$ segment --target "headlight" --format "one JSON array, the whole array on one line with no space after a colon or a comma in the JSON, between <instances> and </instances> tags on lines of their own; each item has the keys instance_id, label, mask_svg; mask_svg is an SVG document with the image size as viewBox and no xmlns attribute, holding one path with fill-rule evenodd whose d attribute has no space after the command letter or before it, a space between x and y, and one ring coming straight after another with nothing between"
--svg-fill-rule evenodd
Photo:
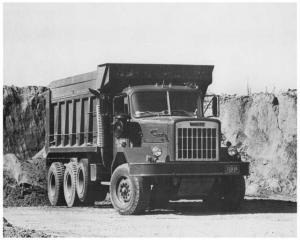
<instances>
[{"instance_id":1,"label":"headlight","mask_svg":"<svg viewBox=\"0 0 300 240\"><path fill-rule=\"evenodd\" d=\"M228 148L228 153L230 156L234 156L238 153L236 147L231 146L231 147Z\"/></svg>"},{"instance_id":2,"label":"headlight","mask_svg":"<svg viewBox=\"0 0 300 240\"><path fill-rule=\"evenodd\" d=\"M162 150L157 146L153 146L152 148L152 152L153 156L158 157L160 157L162 154Z\"/></svg>"}]
</instances>

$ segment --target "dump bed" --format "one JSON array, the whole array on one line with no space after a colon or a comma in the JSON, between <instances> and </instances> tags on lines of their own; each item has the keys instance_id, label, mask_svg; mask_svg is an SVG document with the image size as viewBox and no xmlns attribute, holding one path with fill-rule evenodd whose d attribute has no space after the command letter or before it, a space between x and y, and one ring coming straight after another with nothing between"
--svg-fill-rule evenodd
<instances>
[{"instance_id":1,"label":"dump bed","mask_svg":"<svg viewBox=\"0 0 300 240\"><path fill-rule=\"evenodd\" d=\"M48 97L47 112L46 145L47 152L97 152L103 145L99 139L100 135L99 120L99 110L97 114L97 107L100 103L100 99L90 93L89 88L98 90L107 95L113 96L121 92L125 88L129 86L162 84L183 85L192 84L197 85L202 92L205 93L209 84L212 82L212 76L213 66L193 65L173 65L151 64L110 64L98 65L96 71L91 72L59 80L51 82L49 86L50 90ZM100 121L109 121L109 118L101 118ZM112 106L103 106L109 108ZM107 124L102 122L100 124Z\"/></svg>"},{"instance_id":2,"label":"dump bed","mask_svg":"<svg viewBox=\"0 0 300 240\"><path fill-rule=\"evenodd\" d=\"M91 72L51 82L49 86L52 92L52 99L81 95L79 94L88 93L88 88L99 89L106 93L113 95L121 92L125 88L129 86L145 85L164 84L182 85L195 84L205 93L208 86L212 81L212 76L213 66L201 65L178 65L156 64L114 64L110 63L97 66L97 71Z\"/></svg>"}]
</instances>

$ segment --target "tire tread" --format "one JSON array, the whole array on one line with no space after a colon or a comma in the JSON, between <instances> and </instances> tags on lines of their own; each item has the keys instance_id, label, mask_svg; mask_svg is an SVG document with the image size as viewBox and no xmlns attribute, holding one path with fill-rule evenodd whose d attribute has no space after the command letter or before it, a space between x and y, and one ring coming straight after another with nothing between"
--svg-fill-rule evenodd
<instances>
[{"instance_id":1,"label":"tire tread","mask_svg":"<svg viewBox=\"0 0 300 240\"><path fill-rule=\"evenodd\" d=\"M121 215L137 215L143 213L149 205L150 197L150 185L147 180L146 178L130 176L129 171L128 164L123 164L117 167L112 175L111 186L110 195L111 193L111 200L114 207ZM118 178L123 176L126 175L126 177L130 178L132 182L135 187L134 192L135 190L135 197L133 200L131 205L124 209L121 208L115 200L116 196L115 195L115 188L114 184L116 184Z\"/></svg>"},{"instance_id":2,"label":"tire tread","mask_svg":"<svg viewBox=\"0 0 300 240\"><path fill-rule=\"evenodd\" d=\"M56 187L58 196L51 200L49 194L48 195L49 200L52 206L58 206L65 205L66 201L65 203L63 188L63 182L65 169L63 163L59 162L53 162L50 167L48 171L48 179L47 179L49 182L49 177L51 170L55 176L56 174L57 182L56 180L57 185ZM49 187L48 184L50 183L47 183L47 187Z\"/></svg>"}]
</instances>

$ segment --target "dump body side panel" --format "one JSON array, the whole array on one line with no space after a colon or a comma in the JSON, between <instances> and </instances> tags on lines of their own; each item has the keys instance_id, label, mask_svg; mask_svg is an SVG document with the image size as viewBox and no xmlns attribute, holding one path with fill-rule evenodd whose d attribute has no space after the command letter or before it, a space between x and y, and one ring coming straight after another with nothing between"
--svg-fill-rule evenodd
<instances>
[{"instance_id":1,"label":"dump body side panel","mask_svg":"<svg viewBox=\"0 0 300 240\"><path fill-rule=\"evenodd\" d=\"M68 99L77 98L88 93L89 93L89 88L97 88L97 73L96 71L88 73L79 75L63 79L52 82L49 86L51 90L52 96L52 101L59 101L64 99Z\"/></svg>"},{"instance_id":2,"label":"dump body side panel","mask_svg":"<svg viewBox=\"0 0 300 240\"><path fill-rule=\"evenodd\" d=\"M49 86L50 90L48 94L47 103L47 134L46 138L47 144L46 149L48 153L72 153L96 153L101 151L100 147L97 141L99 127L98 129L97 121L99 117L96 112L100 99L91 93L90 93L89 88L96 89L100 89L100 84L99 77L102 78L100 69L99 72L95 71L51 82Z\"/></svg>"},{"instance_id":3,"label":"dump body side panel","mask_svg":"<svg viewBox=\"0 0 300 240\"><path fill-rule=\"evenodd\" d=\"M47 122L49 125L47 128L48 132L47 136L49 140L49 148L58 147L56 148L67 147L97 147L97 119L96 112L97 98L91 94L86 94L76 97L78 98L66 98L54 101L51 101L47 110Z\"/></svg>"}]
</instances>

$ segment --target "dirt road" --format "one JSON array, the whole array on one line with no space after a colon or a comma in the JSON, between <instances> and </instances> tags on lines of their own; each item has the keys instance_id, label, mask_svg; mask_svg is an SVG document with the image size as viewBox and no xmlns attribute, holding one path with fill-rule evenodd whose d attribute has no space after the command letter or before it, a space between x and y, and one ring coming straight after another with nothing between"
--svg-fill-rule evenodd
<instances>
[{"instance_id":1,"label":"dirt road","mask_svg":"<svg viewBox=\"0 0 300 240\"><path fill-rule=\"evenodd\" d=\"M169 210L154 211L140 216L121 216L113 209L111 205L104 205L92 207L77 207L73 208L59 207L55 208L51 207L43 207L3 208L4 216L8 221L16 226L43 231L45 233L63 237L175 237L280 237L296 237L296 215L297 208L296 203L271 200L251 200L246 200L241 210L236 213L215 212L206 210L201 202L181 202L171 203Z\"/></svg>"}]
</instances>

